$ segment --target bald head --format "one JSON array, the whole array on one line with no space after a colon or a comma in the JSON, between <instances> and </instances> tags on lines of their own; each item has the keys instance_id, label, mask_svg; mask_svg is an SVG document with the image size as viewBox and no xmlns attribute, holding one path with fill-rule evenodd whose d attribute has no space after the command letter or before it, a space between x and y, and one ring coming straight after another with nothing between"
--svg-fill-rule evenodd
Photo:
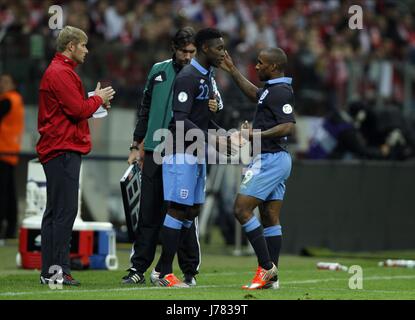
<instances>
[{"instance_id":1,"label":"bald head","mask_svg":"<svg viewBox=\"0 0 415 320\"><path fill-rule=\"evenodd\" d=\"M266 59L269 64L275 64L278 71L280 72L284 72L287 65L287 57L284 51L280 48L268 48L261 51L263 55L264 59Z\"/></svg>"}]
</instances>

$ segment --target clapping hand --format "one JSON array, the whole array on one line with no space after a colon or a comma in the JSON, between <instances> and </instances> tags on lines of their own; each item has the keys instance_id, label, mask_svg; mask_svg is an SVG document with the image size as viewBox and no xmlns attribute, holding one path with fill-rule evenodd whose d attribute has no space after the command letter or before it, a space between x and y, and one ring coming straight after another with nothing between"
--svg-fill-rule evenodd
<instances>
[{"instance_id":1,"label":"clapping hand","mask_svg":"<svg viewBox=\"0 0 415 320\"><path fill-rule=\"evenodd\" d=\"M101 97L104 103L103 104L106 109L108 109L111 107L110 102L114 97L115 93L115 90L110 86L101 89L101 84L102 83L98 82L95 91L95 95Z\"/></svg>"}]
</instances>

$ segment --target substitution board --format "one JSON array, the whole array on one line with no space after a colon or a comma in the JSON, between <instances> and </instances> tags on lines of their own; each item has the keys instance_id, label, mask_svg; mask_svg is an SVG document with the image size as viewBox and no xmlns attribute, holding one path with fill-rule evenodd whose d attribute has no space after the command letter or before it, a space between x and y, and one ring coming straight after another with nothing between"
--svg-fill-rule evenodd
<instances>
[{"instance_id":1,"label":"substitution board","mask_svg":"<svg viewBox=\"0 0 415 320\"><path fill-rule=\"evenodd\" d=\"M141 185L141 173L140 169L136 163L132 163L125 172L120 181L124 210L126 220L126 224L128 229L128 233L130 241L135 241L135 232L138 226L139 216L140 203Z\"/></svg>"}]
</instances>

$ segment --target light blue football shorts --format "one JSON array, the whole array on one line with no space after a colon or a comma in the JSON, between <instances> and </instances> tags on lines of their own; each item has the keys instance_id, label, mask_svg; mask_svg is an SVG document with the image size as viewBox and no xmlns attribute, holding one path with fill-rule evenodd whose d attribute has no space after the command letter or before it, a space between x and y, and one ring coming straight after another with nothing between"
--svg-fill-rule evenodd
<instances>
[{"instance_id":1,"label":"light blue football shorts","mask_svg":"<svg viewBox=\"0 0 415 320\"><path fill-rule=\"evenodd\" d=\"M251 196L265 201L278 200L283 200L285 192L285 182L290 175L292 164L292 160L290 154L284 151L273 153L265 153L257 155L251 162L245 170L239 193L245 195Z\"/></svg>"},{"instance_id":2,"label":"light blue football shorts","mask_svg":"<svg viewBox=\"0 0 415 320\"><path fill-rule=\"evenodd\" d=\"M163 180L164 200L170 201L190 206L197 204L204 204L205 198L206 163L201 164L197 163L197 158L191 154L177 153L179 154L168 155L164 157L162 167Z\"/></svg>"}]
</instances>

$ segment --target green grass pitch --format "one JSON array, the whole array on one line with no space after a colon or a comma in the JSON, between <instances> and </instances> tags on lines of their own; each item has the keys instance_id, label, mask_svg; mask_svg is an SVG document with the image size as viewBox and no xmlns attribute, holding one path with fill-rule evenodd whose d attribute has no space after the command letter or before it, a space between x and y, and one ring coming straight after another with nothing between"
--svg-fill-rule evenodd
<instances>
[{"instance_id":1,"label":"green grass pitch","mask_svg":"<svg viewBox=\"0 0 415 320\"><path fill-rule=\"evenodd\" d=\"M133 285L122 285L120 281L129 265L129 246L124 244L118 245L119 270L115 271L74 271L72 275L82 283L80 287L65 287L61 290L52 290L47 286L39 285L39 272L35 270L25 270L16 268L15 259L17 248L17 242L9 241L6 246L0 247L0 300L27 299L45 300L56 299L103 299L114 300L118 299L157 300L291 300L384 299L415 299L415 269L395 268L385 268L377 266L378 259L358 255L354 258L346 257L327 257L323 258L282 255L280 259L280 290L266 290L246 291L241 289L241 285L246 284L253 276L256 266L255 256L231 256L231 248L226 248L222 245L207 245L202 243L202 262L197 281L197 287L186 289L178 289L158 288L151 285L149 279L149 271L146 275L147 284L143 286ZM363 289L349 289L349 279L353 275L343 271L316 270L317 261L332 261L339 262L347 266L358 265L363 269ZM175 263L176 274L180 275L179 269ZM405 254L414 257L413 253Z\"/></svg>"}]
</instances>

